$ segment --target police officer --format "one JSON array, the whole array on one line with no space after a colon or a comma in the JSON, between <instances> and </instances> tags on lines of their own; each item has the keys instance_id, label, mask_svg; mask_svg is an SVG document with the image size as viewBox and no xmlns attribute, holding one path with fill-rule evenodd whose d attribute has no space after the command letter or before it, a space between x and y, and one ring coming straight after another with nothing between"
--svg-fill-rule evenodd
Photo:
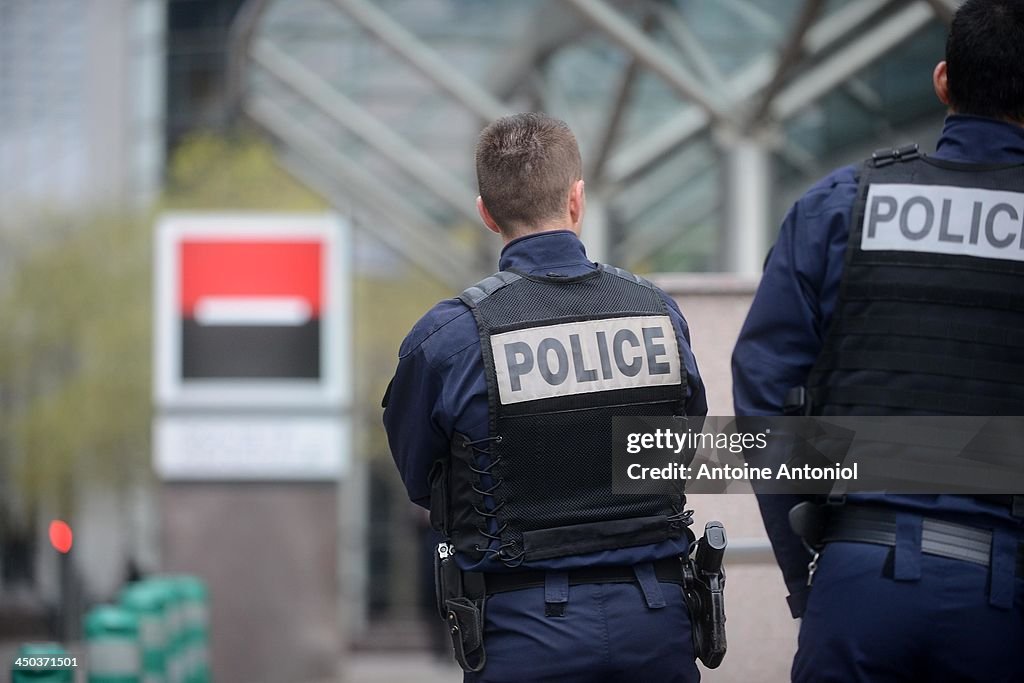
<instances>
[{"instance_id":1,"label":"police officer","mask_svg":"<svg viewBox=\"0 0 1024 683\"><path fill-rule=\"evenodd\" d=\"M682 594L679 557L688 551L690 514L680 496L619 496L611 494L611 428L613 415L705 415L706 397L690 346L687 324L674 301L645 280L620 269L590 262L579 238L586 203L580 156L574 136L564 122L533 112L499 119L482 131L477 145L478 211L485 225L504 240L498 273L431 309L414 327L401 345L397 370L385 397L384 421L392 453L412 501L430 508L432 522L449 541L441 546L442 607L466 681L697 681L690 622Z\"/></svg>"},{"instance_id":2,"label":"police officer","mask_svg":"<svg viewBox=\"0 0 1024 683\"><path fill-rule=\"evenodd\" d=\"M1024 0L966 0L954 16L944 60L933 70L935 93L950 111L934 155L924 156L913 145L878 153L863 165L840 168L810 189L787 214L732 357L736 415L778 415L787 407L828 415L1024 415L1024 225ZM763 518L789 591L792 614L803 619L792 674L795 681L1024 681L1024 500L1021 496L857 495L835 498L817 509L834 533L814 561L786 518L801 498L772 494L758 498Z\"/></svg>"}]
</instances>

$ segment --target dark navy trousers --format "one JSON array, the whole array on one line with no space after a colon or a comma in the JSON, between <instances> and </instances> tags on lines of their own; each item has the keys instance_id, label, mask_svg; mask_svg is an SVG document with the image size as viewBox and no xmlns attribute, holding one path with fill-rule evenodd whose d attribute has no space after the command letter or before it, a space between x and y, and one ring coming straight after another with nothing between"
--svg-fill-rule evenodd
<instances>
[{"instance_id":1,"label":"dark navy trousers","mask_svg":"<svg viewBox=\"0 0 1024 683\"><path fill-rule=\"evenodd\" d=\"M997 605L993 605L993 576L985 566L921 553L909 558L909 573L897 581L894 552L890 547L857 543L831 543L822 551L801 626L798 651L792 668L792 681L822 683L863 683L968 681L1018 683L1024 681L1024 580L1014 577L1012 571L996 577Z\"/></svg>"},{"instance_id":2,"label":"dark navy trousers","mask_svg":"<svg viewBox=\"0 0 1024 683\"><path fill-rule=\"evenodd\" d=\"M693 683L701 679L694 661L689 617L679 584L656 583L665 602L664 607L650 608L638 584L607 583L571 585L563 616L545 616L545 588L532 588L496 594L487 599L485 611L486 624L484 642L487 659L486 667L478 674L466 674L464 681L476 683L607 683L647 681L661 683Z\"/></svg>"}]
</instances>

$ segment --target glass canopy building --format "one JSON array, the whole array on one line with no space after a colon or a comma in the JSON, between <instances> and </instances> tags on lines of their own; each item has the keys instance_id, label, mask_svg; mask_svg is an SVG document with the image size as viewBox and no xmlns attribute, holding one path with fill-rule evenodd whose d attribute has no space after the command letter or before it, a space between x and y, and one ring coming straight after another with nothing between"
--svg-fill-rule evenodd
<instances>
[{"instance_id":1,"label":"glass canopy building","mask_svg":"<svg viewBox=\"0 0 1024 683\"><path fill-rule=\"evenodd\" d=\"M953 0L638 0L614 2L610 0L274 0L248 3L234 28L235 78L246 113L280 142L283 161L295 175L358 215L364 228L455 288L493 269L493 252L475 218L472 152L476 136L486 121L512 111L543 110L566 120L576 132L583 152L589 202L585 236L592 256L642 271L724 271L757 274L777 224L793 198L832 167L861 159L876 148L917 140L929 150L944 113L931 91L931 70L942 55Z\"/></svg>"}]
</instances>

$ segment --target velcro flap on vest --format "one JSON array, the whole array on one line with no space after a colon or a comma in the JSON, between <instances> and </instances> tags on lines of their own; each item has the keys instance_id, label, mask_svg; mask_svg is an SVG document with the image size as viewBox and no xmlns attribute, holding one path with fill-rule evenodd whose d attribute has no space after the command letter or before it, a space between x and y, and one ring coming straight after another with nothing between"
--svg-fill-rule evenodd
<instances>
[{"instance_id":1,"label":"velcro flap on vest","mask_svg":"<svg viewBox=\"0 0 1024 683\"><path fill-rule=\"evenodd\" d=\"M630 547L657 543L681 536L683 527L677 528L669 523L664 515L648 516L579 524L523 532L523 546L526 560L540 560L599 551L614 547Z\"/></svg>"}]
</instances>

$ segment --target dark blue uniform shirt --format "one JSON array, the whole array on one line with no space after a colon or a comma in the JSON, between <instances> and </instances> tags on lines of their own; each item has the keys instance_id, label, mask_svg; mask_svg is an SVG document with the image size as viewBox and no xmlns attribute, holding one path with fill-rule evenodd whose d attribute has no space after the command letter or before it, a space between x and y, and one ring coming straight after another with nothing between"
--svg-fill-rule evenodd
<instances>
[{"instance_id":1,"label":"dark blue uniform shirt","mask_svg":"<svg viewBox=\"0 0 1024 683\"><path fill-rule=\"evenodd\" d=\"M737 415L780 415L787 390L804 384L820 351L836 307L859 177L859 164L838 169L816 184L793 205L782 224L778 238L765 264L764 274L733 353L734 407ZM994 164L1024 163L1024 128L995 120L963 115L949 115L933 157L953 161ZM788 525L788 509L801 499L795 496L771 495L758 498L762 513L786 582L797 603L806 591L808 554ZM889 496L859 496L862 498L982 526L1013 522L1007 510L962 496Z\"/></svg>"},{"instance_id":2,"label":"dark blue uniform shirt","mask_svg":"<svg viewBox=\"0 0 1024 683\"><path fill-rule=\"evenodd\" d=\"M478 330L471 311L458 299L448 299L437 304L419 320L401 345L397 369L385 399L384 422L392 454L412 502L429 507L428 473L435 459L449 457L451 436L456 432L474 440L489 437L487 392ZM597 268L587 257L583 244L571 231L555 231L529 235L509 242L502 251L499 266L501 270L513 269L526 274L580 276ZM601 564L630 565L685 553L685 538L654 544L524 564L522 568L558 569ZM689 342L688 326L676 303L662 292L675 328L688 378L685 388L687 414L704 415L708 412L705 392ZM460 556L460 565L466 570L501 571L507 568L499 561L488 557L475 565Z\"/></svg>"}]
</instances>

